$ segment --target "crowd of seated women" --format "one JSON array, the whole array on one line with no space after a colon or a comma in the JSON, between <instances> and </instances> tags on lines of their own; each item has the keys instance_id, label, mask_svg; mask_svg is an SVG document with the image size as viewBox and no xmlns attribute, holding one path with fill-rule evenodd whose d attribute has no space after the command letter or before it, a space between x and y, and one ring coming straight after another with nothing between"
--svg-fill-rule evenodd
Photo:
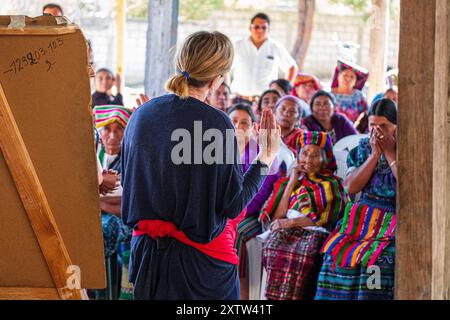
<instances>
[{"instance_id":1,"label":"crowd of seated women","mask_svg":"<svg viewBox=\"0 0 450 320\"><path fill-rule=\"evenodd\" d=\"M368 75L364 69L356 65L339 61L329 90L325 90L320 80L315 75L299 73L292 83L283 79L275 79L256 101L246 101L240 98L234 99L229 86L225 82L206 99L208 104L227 113L234 126L242 163L242 171L246 171L258 153L259 120L263 110L271 109L281 130L281 149L258 193L248 205L237 228L236 250L240 258L239 271L241 283L241 299L248 299L248 277L250 269L261 267L248 265L247 241L263 234L262 262L267 275L265 294L267 299L282 300L327 299L392 299L394 287L396 166L396 139L397 89L393 87L378 95L369 107L363 92ZM120 143L132 110L123 106L122 97L111 93L115 75L106 69L100 69L95 78L96 90L93 97L99 164L105 183L100 184L100 192L106 194L116 187L120 178ZM118 254L124 267L132 231L120 221L120 195L116 197L102 197L101 206L106 259ZM347 161L348 171L346 177L337 177L333 147L340 139L361 133L366 135L349 154ZM130 298L131 290L125 279L118 279L122 284L122 296Z\"/></svg>"},{"instance_id":2,"label":"crowd of seated women","mask_svg":"<svg viewBox=\"0 0 450 320\"><path fill-rule=\"evenodd\" d=\"M392 87L376 96L369 108L363 92L368 75L364 69L354 64L339 61L329 90L325 90L317 76L300 73L292 84L282 79L274 80L256 103L237 100L238 104L232 104L232 94L229 94L229 108L218 107L228 113L237 130L244 170L253 159L245 147L251 139L256 139L259 116L265 108L273 111L282 133L281 149L259 193L248 206L245 217L238 226L236 249L240 257L241 299L248 299L248 274L251 269L257 270L259 266L248 266L246 243L259 235L263 245L262 256L263 266L266 272L265 295L266 299L285 300L322 299L364 300L393 298L395 241L396 147L397 88ZM340 139L358 134L366 135L349 154L347 161L348 170L345 177L336 176L336 162L332 148Z\"/></svg>"}]
</instances>

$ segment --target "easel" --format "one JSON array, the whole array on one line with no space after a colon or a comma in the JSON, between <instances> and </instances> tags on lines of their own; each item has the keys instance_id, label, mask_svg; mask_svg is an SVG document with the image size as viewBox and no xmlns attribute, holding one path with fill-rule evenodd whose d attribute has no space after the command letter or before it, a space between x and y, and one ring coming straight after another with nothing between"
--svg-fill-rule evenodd
<instances>
[{"instance_id":1,"label":"easel","mask_svg":"<svg viewBox=\"0 0 450 320\"><path fill-rule=\"evenodd\" d=\"M87 299L86 291L79 288L67 289L67 270L72 263L45 195L13 115L2 86L0 82L0 146L16 186L34 232L55 284L55 289L47 288L0 288L0 299L32 298L55 299Z\"/></svg>"},{"instance_id":2,"label":"easel","mask_svg":"<svg viewBox=\"0 0 450 320\"><path fill-rule=\"evenodd\" d=\"M70 242L65 243L49 203L49 194L45 194L43 184L39 179L36 168L31 159L32 149L27 149L24 140L24 133L19 130L19 120L15 119L11 108L13 101L8 102L6 83L0 83L0 148L6 163L6 172L9 172L31 227L33 231L47 268L52 281L47 285L39 284L35 285L11 286L0 285L0 299L52 299L75 300L88 300L87 291L81 288L81 280L78 274L73 273L74 267L66 245ZM56 19L56 26L49 17L42 17L32 18L20 16L21 17L11 17L11 26L14 20L20 24L11 28L2 27L0 31L1 35L23 35L44 36L55 35L62 36L81 32L76 26L68 23L63 19ZM97 266L95 272L99 272L98 262L99 253L97 245L93 258ZM77 264L81 263L78 248L78 257L74 252L74 258ZM92 278L89 282L95 289L99 286L98 281L93 284ZM1 23L5 26L5 16ZM93 183L88 190L93 190ZM102 229L97 229L95 235ZM61 208L57 212L59 217ZM43 283L41 280L36 283Z\"/></svg>"}]
</instances>

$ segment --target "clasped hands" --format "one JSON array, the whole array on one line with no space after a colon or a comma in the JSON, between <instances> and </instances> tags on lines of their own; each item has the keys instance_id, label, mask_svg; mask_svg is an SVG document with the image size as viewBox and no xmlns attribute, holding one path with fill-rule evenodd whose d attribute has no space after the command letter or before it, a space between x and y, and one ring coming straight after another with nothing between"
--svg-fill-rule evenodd
<instances>
[{"instance_id":1,"label":"clasped hands","mask_svg":"<svg viewBox=\"0 0 450 320\"><path fill-rule=\"evenodd\" d=\"M390 134L386 129L379 126L373 126L370 133L370 142L372 149L372 153L377 156L381 156L381 154L386 153L395 152L396 146L396 137L394 131L394 135Z\"/></svg>"}]
</instances>

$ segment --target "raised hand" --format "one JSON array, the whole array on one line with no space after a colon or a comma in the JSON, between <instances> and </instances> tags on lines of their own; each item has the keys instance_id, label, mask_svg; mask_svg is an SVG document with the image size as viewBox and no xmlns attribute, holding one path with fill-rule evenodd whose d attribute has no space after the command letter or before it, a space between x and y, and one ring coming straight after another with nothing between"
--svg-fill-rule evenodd
<instances>
[{"instance_id":1,"label":"raised hand","mask_svg":"<svg viewBox=\"0 0 450 320\"><path fill-rule=\"evenodd\" d=\"M377 137L378 144L380 147L383 153L386 152L395 152L396 148L396 138L395 136L390 134L387 130L380 127L376 127L377 133L376 137Z\"/></svg>"},{"instance_id":2,"label":"raised hand","mask_svg":"<svg viewBox=\"0 0 450 320\"><path fill-rule=\"evenodd\" d=\"M261 124L259 132L259 138L260 152L258 156L258 159L270 167L275 157L278 153L280 148L281 134L281 129L276 123L275 117L271 110L266 109L263 112L261 120Z\"/></svg>"},{"instance_id":3,"label":"raised hand","mask_svg":"<svg viewBox=\"0 0 450 320\"><path fill-rule=\"evenodd\" d=\"M382 151L381 147L379 143L379 133L376 127L374 127L371 129L370 136L370 143L372 151L372 156L376 157L378 159L381 157Z\"/></svg>"},{"instance_id":4,"label":"raised hand","mask_svg":"<svg viewBox=\"0 0 450 320\"><path fill-rule=\"evenodd\" d=\"M132 108L133 113L135 111L141 106L147 102L151 100L150 99L147 95L141 93L137 99L136 97L136 102L137 106Z\"/></svg>"},{"instance_id":5,"label":"raised hand","mask_svg":"<svg viewBox=\"0 0 450 320\"><path fill-rule=\"evenodd\" d=\"M297 163L292 169L290 177L290 181L291 183L295 183L299 180L300 176L305 175L306 171L306 170L304 167L304 163L297 159Z\"/></svg>"}]
</instances>

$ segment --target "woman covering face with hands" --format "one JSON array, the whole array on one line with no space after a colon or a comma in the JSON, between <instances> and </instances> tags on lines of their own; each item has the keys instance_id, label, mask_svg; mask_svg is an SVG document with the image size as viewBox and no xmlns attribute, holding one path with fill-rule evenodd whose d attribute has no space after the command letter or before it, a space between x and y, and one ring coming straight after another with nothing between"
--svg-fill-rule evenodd
<instances>
[{"instance_id":1,"label":"woman covering face with hands","mask_svg":"<svg viewBox=\"0 0 450 320\"><path fill-rule=\"evenodd\" d=\"M376 115L377 110L372 110L371 114L369 114L370 142L374 156L379 160L382 155L386 159L390 166L393 174L397 179L396 152L396 140L397 128L396 124L392 123L388 118L384 116L380 116ZM383 101L387 103L388 99ZM379 107L382 104L378 104ZM390 104L394 104L393 102Z\"/></svg>"},{"instance_id":2,"label":"woman covering face with hands","mask_svg":"<svg viewBox=\"0 0 450 320\"><path fill-rule=\"evenodd\" d=\"M344 185L351 194L361 193L360 199L355 203L348 202L342 223L329 237L323 247L324 261L319 278L316 298L330 300L376 300L393 299L395 258L396 194L397 175L396 152L397 106L393 101L388 99L383 99L374 103L369 112L370 137L361 140L358 146L350 151L347 161L349 170ZM382 276L377 288L369 288L371 274L368 268L375 265L382 270Z\"/></svg>"}]
</instances>

